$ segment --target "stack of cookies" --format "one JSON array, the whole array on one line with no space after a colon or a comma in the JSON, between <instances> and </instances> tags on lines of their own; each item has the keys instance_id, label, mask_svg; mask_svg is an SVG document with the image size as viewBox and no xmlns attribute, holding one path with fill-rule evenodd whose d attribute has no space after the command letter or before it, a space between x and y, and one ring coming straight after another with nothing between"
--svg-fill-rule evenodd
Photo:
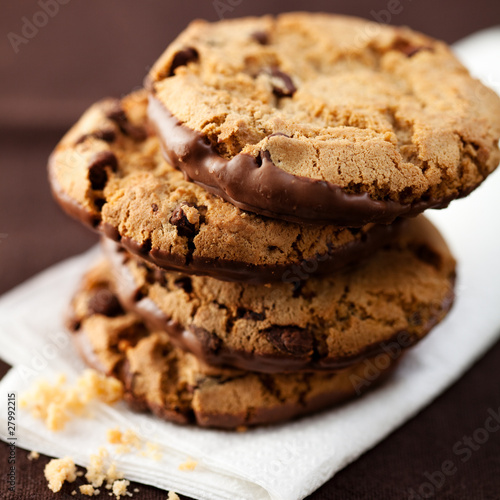
<instances>
[{"instance_id":1,"label":"stack of cookies","mask_svg":"<svg viewBox=\"0 0 500 500\"><path fill-rule=\"evenodd\" d=\"M454 298L455 261L439 233L420 213L429 208L444 208L451 200L467 195L493 171L499 162L500 98L468 74L445 44L410 30L333 15L296 13L282 16L193 23L170 46L149 72L144 89L118 100L108 98L92 106L60 142L48 163L53 193L64 210L103 235L104 258L88 272L71 304L70 329L84 359L92 366L123 381L129 403L171 421L223 428L272 423L322 409L370 389L389 375L406 349L424 337L448 313Z\"/></svg>"}]
</instances>

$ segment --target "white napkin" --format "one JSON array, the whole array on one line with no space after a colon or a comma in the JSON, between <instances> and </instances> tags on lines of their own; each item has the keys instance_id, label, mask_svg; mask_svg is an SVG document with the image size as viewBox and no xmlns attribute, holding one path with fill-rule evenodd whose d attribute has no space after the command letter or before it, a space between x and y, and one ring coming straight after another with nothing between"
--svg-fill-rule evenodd
<instances>
[{"instance_id":1,"label":"white napkin","mask_svg":"<svg viewBox=\"0 0 500 500\"><path fill-rule=\"evenodd\" d=\"M498 221L500 177L498 172L467 199L453 203L449 209L428 214L444 234L456 255L460 264L456 303L450 315L431 335L408 354L395 375L387 384L357 401L292 423L240 433L206 430L169 424L148 416L131 412L121 403L114 407L96 405L93 418L79 418L71 422L63 432L52 433L23 410L17 412L17 445L53 456L72 456L79 465L87 466L90 455L106 443L106 430L120 425L122 429L131 428L145 440L157 443L164 455L160 461L133 454L112 456L128 479L182 493L200 499L267 499L296 500L305 497L419 411L462 375L496 340L500 333L500 229ZM38 377L50 378L61 371L74 378L84 368L63 329L61 320L70 296L81 276L96 257L98 250L94 250L53 267L4 296L0 301L0 356L14 367L0 383L0 438L7 440L7 393L23 393ZM469 38L456 46L458 53L475 73L491 85L498 87L500 67L496 62L500 49L500 29L493 29ZM182 471L177 467L190 458L199 463L193 471Z\"/></svg>"}]
</instances>

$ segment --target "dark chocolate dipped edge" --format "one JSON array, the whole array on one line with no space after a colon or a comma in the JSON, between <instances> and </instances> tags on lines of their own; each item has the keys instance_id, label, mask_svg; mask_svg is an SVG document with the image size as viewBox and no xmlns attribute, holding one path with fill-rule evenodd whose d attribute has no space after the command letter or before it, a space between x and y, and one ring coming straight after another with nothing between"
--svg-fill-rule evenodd
<instances>
[{"instance_id":1,"label":"dark chocolate dipped edge","mask_svg":"<svg viewBox=\"0 0 500 500\"><path fill-rule=\"evenodd\" d=\"M119 253L108 244L103 245L117 279L113 285L116 293L124 308L132 311L139 315L150 329L166 331L173 344L183 350L188 351L207 364L215 366L224 366L262 373L279 373L303 371L339 371L360 362L364 359L397 349L403 351L414 345L426 336L442 319L451 308L455 297L453 285L445 298L439 311L424 327L420 336L413 336L405 331L395 332L390 338L366 346L355 354L343 357L318 357L315 352L307 357L294 357L289 355L271 354L257 354L228 348L219 342L213 343L206 341L211 338L210 332L198 327L186 327L174 321L168 316L148 297L137 299L137 287L131 274L123 263L123 255ZM451 279L452 285L455 279Z\"/></svg>"},{"instance_id":2,"label":"dark chocolate dipped edge","mask_svg":"<svg viewBox=\"0 0 500 500\"><path fill-rule=\"evenodd\" d=\"M166 408L135 394L130 378L129 366L126 360L122 363L115 372L109 373L100 362L87 337L84 330L75 331L70 329L72 338L82 358L87 365L108 376L113 376L122 382L124 386L124 399L131 408L136 411L150 411L157 417L180 424L195 424L200 426L224 429L234 429L240 426L246 426L267 425L289 420L326 409L337 404L360 396L365 392L375 388L389 378L399 364L402 356L393 357L385 355L388 362L387 366L378 366L374 359L366 359L367 363L357 367L353 367L349 375L349 383L347 387L341 382L340 386L310 398L306 395L301 401L292 403L282 403L270 408L252 408L245 412L227 413L219 413L205 412L191 408ZM377 371L373 374L369 360L375 363Z\"/></svg>"},{"instance_id":3,"label":"dark chocolate dipped edge","mask_svg":"<svg viewBox=\"0 0 500 500\"><path fill-rule=\"evenodd\" d=\"M207 138L200 133L187 127L168 111L154 93L154 87L146 82L150 90L148 116L160 140L164 154L168 161L183 172L188 179L226 200L241 209L267 216L295 222L317 224L330 224L349 227L359 227L368 223L390 223L400 216L414 217L428 208L445 208L453 199L468 195L474 188L440 199L428 198L405 204L389 200L374 200L368 193L354 194L346 193L342 188L329 182L290 174L274 165L268 154L262 154L259 162L252 156L241 153L228 160L220 156Z\"/></svg>"},{"instance_id":4,"label":"dark chocolate dipped edge","mask_svg":"<svg viewBox=\"0 0 500 500\"><path fill-rule=\"evenodd\" d=\"M368 257L377 249L396 238L404 224L404 220L398 221L391 225L377 225L368 230L363 237L336 248L331 248L326 254L317 254L303 261L294 261L287 265L275 265L269 266L248 264L243 262L204 258L193 256L187 265L185 259L157 248L151 248L139 243L128 237L122 237L114 226L103 222L99 213L93 213L68 196L60 186L53 170L53 156L49 160L49 178L53 196L66 213L96 231L119 243L130 252L166 270L213 277L220 280L244 282L252 284L261 284L278 281L293 282L300 281L301 274L311 275L336 272L350 265ZM310 262L315 268L311 273L308 269L300 270Z\"/></svg>"}]
</instances>

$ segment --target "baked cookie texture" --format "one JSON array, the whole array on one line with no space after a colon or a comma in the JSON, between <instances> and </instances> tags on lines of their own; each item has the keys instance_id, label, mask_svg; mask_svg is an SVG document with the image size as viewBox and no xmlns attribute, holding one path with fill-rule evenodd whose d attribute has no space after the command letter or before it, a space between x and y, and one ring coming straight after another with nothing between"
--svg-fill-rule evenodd
<instances>
[{"instance_id":1,"label":"baked cookie texture","mask_svg":"<svg viewBox=\"0 0 500 500\"><path fill-rule=\"evenodd\" d=\"M495 169L499 162L500 100L496 94L472 77L444 43L406 28L381 25L360 19L325 14L291 13L275 17L247 18L210 23L196 20L176 39L154 65L146 81L151 93L149 114L164 145L167 157L191 179L241 208L277 218L315 223L327 221L338 225L359 226L369 222L392 222L398 215L414 215L428 208L442 208L455 198L467 195Z\"/></svg>"},{"instance_id":2,"label":"baked cookie texture","mask_svg":"<svg viewBox=\"0 0 500 500\"><path fill-rule=\"evenodd\" d=\"M122 381L125 389L125 398L134 409L149 410L161 418L179 423L194 423L206 427L228 428L277 422L322 409L357 395L384 380L397 364L399 357L385 353L334 373L262 374L208 366L192 355L173 346L165 331L149 331L137 315L122 309L113 291L109 266L104 260L88 273L73 301L70 325L74 339L84 358L91 366Z\"/></svg>"},{"instance_id":3,"label":"baked cookie texture","mask_svg":"<svg viewBox=\"0 0 500 500\"><path fill-rule=\"evenodd\" d=\"M166 331L174 344L212 365L226 365L259 372L296 372L302 370L334 370L355 364L361 359L392 349L401 350L420 340L446 315L452 304L454 296L455 262L440 234L423 216L407 221L398 239L356 267L336 274L294 282L257 285L223 282L212 278L165 272L141 262L115 246L106 245L107 255L113 269L113 286L122 304L139 314L151 329Z\"/></svg>"},{"instance_id":4,"label":"baked cookie texture","mask_svg":"<svg viewBox=\"0 0 500 500\"><path fill-rule=\"evenodd\" d=\"M145 91L139 91L121 100L107 99L92 106L60 142L49 160L50 181L55 198L68 213L121 244L130 251L165 269L212 276L220 279L259 283L280 280L288 275L300 273L303 266L309 274L336 271L367 256L398 234L398 225L390 226L368 224L359 229L349 229L332 226L301 225L267 218L244 212L185 179L182 174L163 159L158 140L146 123L147 96Z\"/></svg>"},{"instance_id":5,"label":"baked cookie texture","mask_svg":"<svg viewBox=\"0 0 500 500\"><path fill-rule=\"evenodd\" d=\"M93 367L122 381L129 404L174 422L227 429L282 421L325 408L362 393L389 375L406 349L425 337L446 315L453 304L456 262L438 231L419 213L428 208L442 208L455 198L467 195L495 169L500 159L500 98L468 74L444 43L407 29L381 25L358 19L322 14L290 13L276 17L248 18L209 23L195 20L173 43L151 69L145 88L122 99L105 99L91 107L57 145L48 163L53 194L65 211L103 235L104 259L87 273L72 302L68 326L83 358Z\"/></svg>"}]
</instances>

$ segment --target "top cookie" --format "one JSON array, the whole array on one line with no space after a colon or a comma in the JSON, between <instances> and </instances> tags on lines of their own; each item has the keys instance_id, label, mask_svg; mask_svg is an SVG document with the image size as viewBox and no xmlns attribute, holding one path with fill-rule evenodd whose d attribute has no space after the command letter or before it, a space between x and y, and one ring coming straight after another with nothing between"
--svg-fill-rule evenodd
<instances>
[{"instance_id":1,"label":"top cookie","mask_svg":"<svg viewBox=\"0 0 500 500\"><path fill-rule=\"evenodd\" d=\"M444 43L405 28L386 26L358 19L324 14L291 13L273 17L237 19L211 23L196 20L174 41L153 67L146 82L151 92L149 115L162 140L167 157L191 179L243 209L286 220L356 226L371 222L391 222L399 215L415 215L427 208L443 208L453 199L467 195L493 171L499 162L500 98L472 77Z\"/></svg>"}]
</instances>

